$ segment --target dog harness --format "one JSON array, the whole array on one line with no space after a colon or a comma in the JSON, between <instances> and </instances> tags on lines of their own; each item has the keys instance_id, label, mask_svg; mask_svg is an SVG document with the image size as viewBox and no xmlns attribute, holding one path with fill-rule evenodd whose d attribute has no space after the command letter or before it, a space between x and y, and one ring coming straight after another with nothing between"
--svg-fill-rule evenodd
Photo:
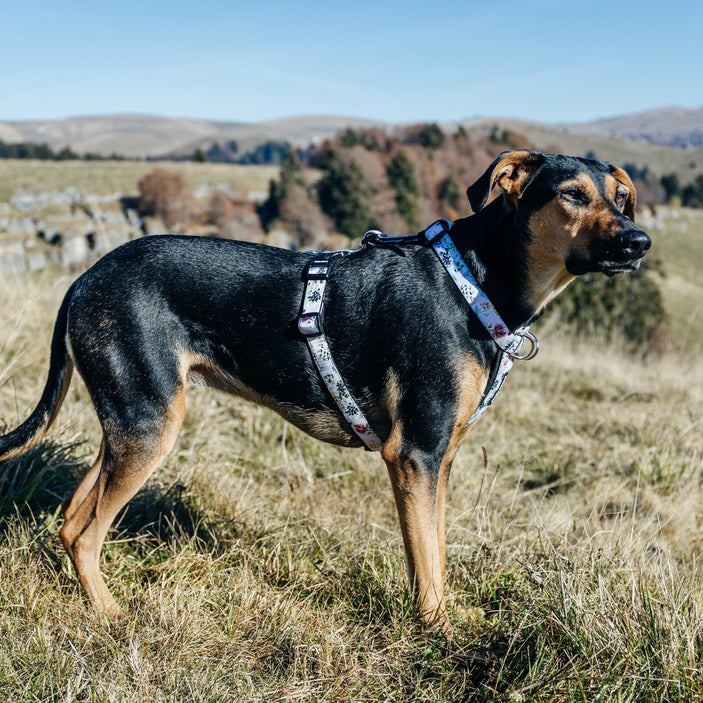
<instances>
[{"instance_id":1,"label":"dog harness","mask_svg":"<svg viewBox=\"0 0 703 703\"><path fill-rule=\"evenodd\" d=\"M452 223L446 220L439 220L428 227L423 234L427 243L432 248L465 299L498 347L498 353L493 363L487 386L482 399L477 408L464 426L468 426L475 422L489 407L500 390L515 360L526 360L534 358L539 350L539 343L536 337L529 332L529 325L523 326L514 332L510 331L491 302L478 285L471 271L449 236ZM531 344L530 349L525 354L520 351L526 339Z\"/></svg>"},{"instance_id":2,"label":"dog harness","mask_svg":"<svg viewBox=\"0 0 703 703\"><path fill-rule=\"evenodd\" d=\"M333 359L323 330L321 316L324 294L332 260L337 255L351 253L350 251L316 253L305 272L305 287L301 313L298 319L298 329L306 338L314 362L322 379L343 415L354 431L371 451L380 451L383 443L373 430L348 389Z\"/></svg>"},{"instance_id":3,"label":"dog harness","mask_svg":"<svg viewBox=\"0 0 703 703\"><path fill-rule=\"evenodd\" d=\"M533 359L539 349L539 342L526 325L513 332L509 330L493 305L478 285L468 266L449 236L452 223L446 220L438 220L421 233L398 237L390 237L376 230L368 231L361 242L363 246L384 246L393 248L401 244L424 244L431 247L469 305L498 347L484 395L479 405L464 426L472 425L489 407L501 388L515 360ZM380 451L383 443L374 431L348 389L333 359L323 330L321 317L327 280L334 257L355 253L349 250L334 252L315 252L304 274L305 286L298 328L307 341L314 362L324 383L346 420L369 450ZM526 340L531 344L529 351L522 354L521 349Z\"/></svg>"}]
</instances>

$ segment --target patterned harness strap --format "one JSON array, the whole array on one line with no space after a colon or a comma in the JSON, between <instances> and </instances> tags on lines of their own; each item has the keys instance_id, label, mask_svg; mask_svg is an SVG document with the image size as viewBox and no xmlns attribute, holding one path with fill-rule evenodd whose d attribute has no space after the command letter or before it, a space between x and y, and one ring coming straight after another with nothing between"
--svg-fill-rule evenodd
<instances>
[{"instance_id":1,"label":"patterned harness strap","mask_svg":"<svg viewBox=\"0 0 703 703\"><path fill-rule=\"evenodd\" d=\"M432 247L443 265L467 302L491 336L499 349L498 355L493 365L490 382L479 405L465 425L473 424L489 407L500 390L515 360L525 360L534 358L539 350L539 343L536 337L529 332L529 324L513 332L510 331L491 302L478 285L471 271L448 234L453 224L445 220L439 220L428 227L424 234L427 244ZM528 352L524 353L519 352L526 340L531 344Z\"/></svg>"},{"instance_id":2,"label":"patterned harness strap","mask_svg":"<svg viewBox=\"0 0 703 703\"><path fill-rule=\"evenodd\" d=\"M354 431L371 451L380 451L383 443L374 431L348 389L333 359L322 327L321 316L326 285L332 260L337 252L328 253L317 253L306 269L305 278L305 287L301 313L298 319L298 330L305 336L314 362L322 379L343 415Z\"/></svg>"},{"instance_id":3,"label":"patterned harness strap","mask_svg":"<svg viewBox=\"0 0 703 703\"><path fill-rule=\"evenodd\" d=\"M453 224L445 220L439 220L431 225L422 233L405 237L388 237L374 230L367 233L363 241L363 245L396 247L401 244L426 244L432 248L467 302L491 336L498 348L498 354L493 364L487 388L479 405L464 427L471 425L487 410L500 390L515 360L533 359L539 349L539 342L526 325L513 332L509 330L493 305L478 285L472 273L448 234ZM298 330L305 336L313 359L322 379L343 415L354 431L371 451L380 451L383 445L349 391L333 359L322 327L321 316L326 285L332 261L336 255L353 253L351 251L315 253L304 274L305 284L301 313L298 319ZM527 353L520 352L526 341L531 345Z\"/></svg>"}]
</instances>

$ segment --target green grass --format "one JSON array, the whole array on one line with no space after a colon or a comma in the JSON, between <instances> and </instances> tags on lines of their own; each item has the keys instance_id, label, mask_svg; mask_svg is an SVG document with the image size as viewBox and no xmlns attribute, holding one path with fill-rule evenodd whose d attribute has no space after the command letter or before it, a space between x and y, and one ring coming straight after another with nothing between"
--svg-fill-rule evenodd
<instances>
[{"instance_id":1,"label":"green grass","mask_svg":"<svg viewBox=\"0 0 703 703\"><path fill-rule=\"evenodd\" d=\"M448 499L448 609L456 631L453 642L423 631L407 593L400 535L386 471L378 456L314 442L270 412L212 391L188 390L188 414L175 450L119 519L103 552L103 572L128 617L118 625L100 622L90 612L58 538L59 507L97 446L99 435L84 385L75 380L49 441L26 459L0 465L0 698L9 701L248 701L283 700L330 701L699 701L703 695L703 535L698 518L703 500L702 463L703 363L677 354L643 362L583 342L570 348L554 331L545 334L538 359L516 366L500 398L463 443L454 466ZM11 426L26 415L40 395L55 305L70 279L47 272L0 282L3 324L0 328L0 416ZM19 501L11 505L9 485Z\"/></svg>"}]
</instances>

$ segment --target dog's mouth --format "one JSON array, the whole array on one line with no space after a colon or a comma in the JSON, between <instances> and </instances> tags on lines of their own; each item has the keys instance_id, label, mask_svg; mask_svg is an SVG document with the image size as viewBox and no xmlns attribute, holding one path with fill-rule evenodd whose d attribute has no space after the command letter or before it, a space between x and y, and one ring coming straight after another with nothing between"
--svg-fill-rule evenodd
<instances>
[{"instance_id":1,"label":"dog's mouth","mask_svg":"<svg viewBox=\"0 0 703 703\"><path fill-rule=\"evenodd\" d=\"M569 273L576 276L582 275L588 273L603 273L608 276L613 276L622 273L631 272L640 268L641 258L633 259L622 261L613 260L608 258L596 260L573 259L567 260L566 267Z\"/></svg>"},{"instance_id":2,"label":"dog's mouth","mask_svg":"<svg viewBox=\"0 0 703 703\"><path fill-rule=\"evenodd\" d=\"M637 259L632 259L626 262L622 262L604 261L599 263L599 271L609 276L613 276L620 273L630 272L639 269L641 261L641 257Z\"/></svg>"}]
</instances>

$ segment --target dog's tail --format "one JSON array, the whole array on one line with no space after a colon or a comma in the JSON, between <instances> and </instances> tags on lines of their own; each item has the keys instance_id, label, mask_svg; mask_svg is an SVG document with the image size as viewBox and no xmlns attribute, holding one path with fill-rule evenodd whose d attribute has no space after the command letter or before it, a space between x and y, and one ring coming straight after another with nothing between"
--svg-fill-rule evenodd
<instances>
[{"instance_id":1,"label":"dog's tail","mask_svg":"<svg viewBox=\"0 0 703 703\"><path fill-rule=\"evenodd\" d=\"M68 309L72 291L72 287L65 297L59 310L55 324L51 346L50 365L47 381L39 403L27 420L14 430L0 438L0 461L22 454L41 440L56 417L70 385L73 368L73 362L68 351L66 338L68 318Z\"/></svg>"}]
</instances>

